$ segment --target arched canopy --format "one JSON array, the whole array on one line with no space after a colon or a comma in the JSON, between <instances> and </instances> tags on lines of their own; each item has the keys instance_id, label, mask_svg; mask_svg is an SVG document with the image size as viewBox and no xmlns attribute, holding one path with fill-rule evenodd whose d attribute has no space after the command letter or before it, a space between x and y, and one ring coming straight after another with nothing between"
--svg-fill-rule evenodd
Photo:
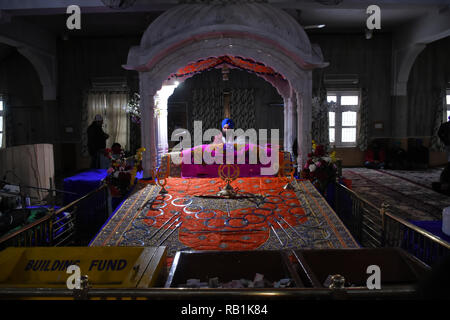
<instances>
[{"instance_id":1,"label":"arched canopy","mask_svg":"<svg viewBox=\"0 0 450 320\"><path fill-rule=\"evenodd\" d=\"M140 45L130 49L127 64L122 67L140 72L140 88L142 100L143 116L142 139L148 148L156 145L153 120L144 118L151 115L154 106L151 97L155 95L169 76L177 73L181 68L205 59L226 56L250 59L269 68L282 77L277 78L261 75L275 87L285 100L285 105L297 109L297 128L291 127L291 140L298 136L299 161L303 163L310 147L311 105L311 69L326 67L319 47L311 44L305 32L298 22L285 12L268 4L246 1L237 3L205 4L186 4L175 7L167 11L155 20L144 33ZM285 112L285 122L288 115L292 116L293 112ZM144 163L151 160L144 158ZM148 162L147 166L154 167ZM155 158L153 154L147 156Z\"/></svg>"},{"instance_id":2,"label":"arched canopy","mask_svg":"<svg viewBox=\"0 0 450 320\"><path fill-rule=\"evenodd\" d=\"M288 78L286 66L282 67L280 60L290 61L291 73L325 66L319 47L312 46L303 28L287 13L268 4L242 1L238 3L222 4L186 4L175 7L165 12L154 21L145 32L141 40L140 46L131 48L125 68L142 72L151 72L156 69L158 73L169 72L161 76L161 80L186 65L214 56L219 57L225 55L242 56L262 63L285 76L292 83L295 79L294 75ZM167 62L171 63L171 67L167 67L167 71L161 69ZM188 59L178 59L184 55L190 55ZM196 51L193 55L192 50Z\"/></svg>"}]
</instances>

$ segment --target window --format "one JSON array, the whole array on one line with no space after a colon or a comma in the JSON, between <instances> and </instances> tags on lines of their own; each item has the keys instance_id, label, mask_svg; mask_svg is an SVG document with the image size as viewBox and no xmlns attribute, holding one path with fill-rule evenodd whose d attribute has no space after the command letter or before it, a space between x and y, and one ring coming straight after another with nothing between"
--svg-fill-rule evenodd
<instances>
[{"instance_id":1,"label":"window","mask_svg":"<svg viewBox=\"0 0 450 320\"><path fill-rule=\"evenodd\" d=\"M446 113L446 117L445 121L448 121L450 114L450 88L448 91L447 89L446 96L446 108L447 112Z\"/></svg>"},{"instance_id":2,"label":"window","mask_svg":"<svg viewBox=\"0 0 450 320\"><path fill-rule=\"evenodd\" d=\"M4 145L3 140L4 142L4 125L5 127L4 118L4 105L2 97L0 95L0 147L1 149Z\"/></svg>"},{"instance_id":3,"label":"window","mask_svg":"<svg viewBox=\"0 0 450 320\"><path fill-rule=\"evenodd\" d=\"M360 98L358 91L336 91L327 93L327 102L334 102L336 107L329 111L329 140L332 145L339 146L356 146L357 134L357 113L359 109Z\"/></svg>"}]
</instances>

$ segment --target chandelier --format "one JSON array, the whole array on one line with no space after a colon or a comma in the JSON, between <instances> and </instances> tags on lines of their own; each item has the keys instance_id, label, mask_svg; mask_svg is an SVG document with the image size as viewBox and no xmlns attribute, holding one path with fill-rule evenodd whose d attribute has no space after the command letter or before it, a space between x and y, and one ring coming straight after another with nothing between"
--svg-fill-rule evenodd
<instances>
[{"instance_id":1,"label":"chandelier","mask_svg":"<svg viewBox=\"0 0 450 320\"><path fill-rule=\"evenodd\" d=\"M136 1L137 0L101 0L105 6L106 6L112 9L126 9L132 6L133 6Z\"/></svg>"}]
</instances>

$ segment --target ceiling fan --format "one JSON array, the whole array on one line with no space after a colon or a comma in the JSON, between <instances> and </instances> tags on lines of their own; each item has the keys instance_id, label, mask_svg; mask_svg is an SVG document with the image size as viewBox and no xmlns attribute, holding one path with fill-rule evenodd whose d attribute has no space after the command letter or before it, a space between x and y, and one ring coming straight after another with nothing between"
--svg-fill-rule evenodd
<instances>
[{"instance_id":1,"label":"ceiling fan","mask_svg":"<svg viewBox=\"0 0 450 320\"><path fill-rule=\"evenodd\" d=\"M126 9L132 6L133 6L136 1L137 0L101 0L105 6L106 6L112 9Z\"/></svg>"},{"instance_id":2,"label":"ceiling fan","mask_svg":"<svg viewBox=\"0 0 450 320\"><path fill-rule=\"evenodd\" d=\"M304 30L319 29L326 27L326 25L324 24L304 25L301 22L301 17L302 11L299 9L289 9L291 10L285 9L286 12L290 15L301 25Z\"/></svg>"},{"instance_id":3,"label":"ceiling fan","mask_svg":"<svg viewBox=\"0 0 450 320\"><path fill-rule=\"evenodd\" d=\"M314 25L310 25L304 26L303 27L304 30L315 29L320 29L326 27L326 25L324 24L318 24Z\"/></svg>"}]
</instances>

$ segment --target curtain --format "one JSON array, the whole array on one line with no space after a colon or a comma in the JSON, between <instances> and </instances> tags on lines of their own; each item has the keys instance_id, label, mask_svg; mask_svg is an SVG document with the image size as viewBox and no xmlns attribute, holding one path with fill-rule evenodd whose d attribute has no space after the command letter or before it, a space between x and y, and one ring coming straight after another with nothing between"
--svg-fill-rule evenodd
<instances>
[{"instance_id":1,"label":"curtain","mask_svg":"<svg viewBox=\"0 0 450 320\"><path fill-rule=\"evenodd\" d=\"M193 138L193 121L202 121L202 130L204 131L211 128L216 128L220 130L221 122L223 118L223 93L221 89L212 88L210 89L194 89L192 97L192 126L190 129Z\"/></svg>"},{"instance_id":2,"label":"curtain","mask_svg":"<svg viewBox=\"0 0 450 320\"><path fill-rule=\"evenodd\" d=\"M111 93L106 96L106 101L107 105L106 109L105 126L105 132L109 134L109 138L106 143L107 143L107 147L111 147L112 144L117 142L121 145L123 150L128 150L129 125L128 120L128 115L126 111L126 107L128 102L128 93Z\"/></svg>"},{"instance_id":3,"label":"curtain","mask_svg":"<svg viewBox=\"0 0 450 320\"><path fill-rule=\"evenodd\" d=\"M2 109L0 109L0 148L5 148L6 146L6 134L5 136L6 127L5 129L6 123L6 119L5 121L6 115L6 99L0 92L0 99L2 107Z\"/></svg>"},{"instance_id":4,"label":"curtain","mask_svg":"<svg viewBox=\"0 0 450 320\"><path fill-rule=\"evenodd\" d=\"M2 94L3 104L3 120L4 118L3 126L3 130L2 147L5 148L13 145L13 129L12 112L11 107L9 104L9 100L10 102L9 96L6 94Z\"/></svg>"},{"instance_id":5,"label":"curtain","mask_svg":"<svg viewBox=\"0 0 450 320\"><path fill-rule=\"evenodd\" d=\"M85 156L89 156L87 148L87 129L92 122L96 114L102 115L103 119L103 130L109 135L109 139L105 142L108 148L115 142L119 142L124 150L128 150L129 144L129 118L126 109L128 101L128 93L124 92L91 92L87 91L84 96L82 118L82 154Z\"/></svg>"},{"instance_id":6,"label":"curtain","mask_svg":"<svg viewBox=\"0 0 450 320\"><path fill-rule=\"evenodd\" d=\"M81 115L81 150L82 156L87 157L89 156L87 144L87 129L90 124L92 120L89 115L89 113L88 102L89 94L86 90L83 94L82 110Z\"/></svg>"},{"instance_id":7,"label":"curtain","mask_svg":"<svg viewBox=\"0 0 450 320\"><path fill-rule=\"evenodd\" d=\"M244 130L251 128L255 128L256 125L255 120L255 113L254 92L254 88L246 89L234 88L231 89L230 108L230 115L235 124L235 129L240 128Z\"/></svg>"},{"instance_id":8,"label":"curtain","mask_svg":"<svg viewBox=\"0 0 450 320\"><path fill-rule=\"evenodd\" d=\"M330 110L330 106L327 102L327 96L326 89L321 89L325 87L321 87L316 93L316 95L312 100L312 115L311 134L312 140L314 140L316 144L324 146L327 151L329 148L329 116L328 112L334 110Z\"/></svg>"},{"instance_id":9,"label":"curtain","mask_svg":"<svg viewBox=\"0 0 450 320\"><path fill-rule=\"evenodd\" d=\"M445 90L439 89L434 89L432 95L433 103L435 111L434 112L434 123L432 127L431 139L430 144L430 150L437 151L445 151L445 147L440 140L437 134L440 127L442 123L446 121L446 111L445 94Z\"/></svg>"},{"instance_id":10,"label":"curtain","mask_svg":"<svg viewBox=\"0 0 450 320\"><path fill-rule=\"evenodd\" d=\"M369 116L368 111L369 113L368 98L367 89L363 88L361 90L361 98L360 107L358 112L357 131L357 146L361 151L365 151L368 147L369 131Z\"/></svg>"}]
</instances>

